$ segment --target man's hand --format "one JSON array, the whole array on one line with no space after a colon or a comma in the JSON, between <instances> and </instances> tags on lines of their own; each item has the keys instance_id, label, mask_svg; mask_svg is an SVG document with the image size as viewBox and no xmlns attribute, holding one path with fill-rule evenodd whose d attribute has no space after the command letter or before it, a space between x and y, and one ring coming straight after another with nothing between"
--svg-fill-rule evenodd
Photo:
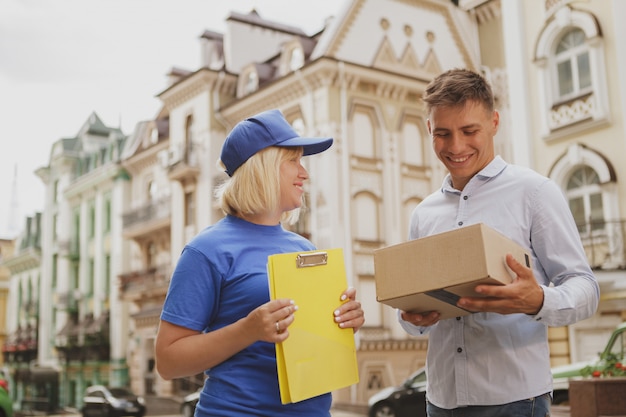
<instances>
[{"instance_id":1,"label":"man's hand","mask_svg":"<svg viewBox=\"0 0 626 417\"><path fill-rule=\"evenodd\" d=\"M511 254L507 254L506 259L507 264L517 276L511 284L503 285L478 285L474 290L486 298L476 297L461 297L456 305L472 312L493 312L502 314L523 313L531 315L537 314L543 305L544 295L542 288L537 282L531 269L519 263Z\"/></svg>"},{"instance_id":2,"label":"man's hand","mask_svg":"<svg viewBox=\"0 0 626 417\"><path fill-rule=\"evenodd\" d=\"M413 313L402 311L401 314L401 318L405 321L417 326L423 327L435 325L439 321L440 313L433 311L426 313Z\"/></svg>"}]
</instances>

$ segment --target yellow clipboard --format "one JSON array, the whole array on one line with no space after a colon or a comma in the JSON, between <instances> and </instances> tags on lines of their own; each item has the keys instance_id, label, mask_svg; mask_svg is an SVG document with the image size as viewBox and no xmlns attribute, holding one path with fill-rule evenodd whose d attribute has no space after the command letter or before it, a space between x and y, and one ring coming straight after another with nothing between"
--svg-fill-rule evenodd
<instances>
[{"instance_id":1,"label":"yellow clipboard","mask_svg":"<svg viewBox=\"0 0 626 417\"><path fill-rule=\"evenodd\" d=\"M353 328L341 329L334 320L333 312L340 304L340 295L348 287L342 249L287 253L268 256L268 272L271 299L284 298L293 299L298 307L294 321L289 327L289 336L284 342L276 344L276 352L281 401L284 404L300 401L357 383L359 379Z\"/></svg>"}]
</instances>

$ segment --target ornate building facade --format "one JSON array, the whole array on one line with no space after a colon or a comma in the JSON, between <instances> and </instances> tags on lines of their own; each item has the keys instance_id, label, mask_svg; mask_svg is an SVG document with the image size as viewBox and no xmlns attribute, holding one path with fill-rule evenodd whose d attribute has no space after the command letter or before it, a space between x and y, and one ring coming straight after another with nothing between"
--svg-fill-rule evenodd
<instances>
[{"instance_id":1,"label":"ornate building facade","mask_svg":"<svg viewBox=\"0 0 626 417\"><path fill-rule=\"evenodd\" d=\"M602 300L597 316L568 328L550 329L551 351L554 365L587 358L601 347L604 335L624 319L626 187L621 179L625 175L626 49L617 47L626 30L616 19L626 14L626 3L620 1L514 0L348 0L341 11L318 32L310 35L298 28L262 18L256 11L229 14L223 34L206 29L200 38L201 66L194 69L171 69L168 84L158 95L163 107L153 120L139 122L129 137L92 115L75 138L61 139L52 146L50 164L38 172L48 190L43 218L40 262L26 275L37 272L38 313L36 363L58 370L60 405L79 406L84 387L95 382L128 385L139 394L179 397L198 388L203 376L164 382L154 371L154 337L171 272L185 243L199 231L223 217L213 204L213 188L226 177L214 167L225 136L239 120L263 110L278 107L301 135L332 136L336 141L328 151L304 162L312 179L306 184L307 210L293 230L310 238L318 248L343 247L349 284L356 287L366 315L366 325L357 333L360 384L335 392L335 402L365 404L369 396L384 386L396 385L426 361L427 337L409 337L398 325L395 310L376 302L373 250L406 241L410 214L416 204L439 187L445 173L431 150L421 96L430 79L449 68L464 67L484 72L493 85L502 121L495 148L509 162L529 166L560 184L577 222L589 259L602 285ZM4 260L11 270L11 300L23 299L25 274ZM8 338L29 321L9 321ZM25 304L9 303L16 312Z\"/></svg>"}]
</instances>

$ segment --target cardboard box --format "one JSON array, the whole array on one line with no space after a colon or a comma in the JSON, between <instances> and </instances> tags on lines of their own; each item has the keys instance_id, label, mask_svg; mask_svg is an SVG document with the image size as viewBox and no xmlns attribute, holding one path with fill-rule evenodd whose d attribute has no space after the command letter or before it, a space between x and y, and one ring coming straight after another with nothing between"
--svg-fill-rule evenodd
<instances>
[{"instance_id":1,"label":"cardboard box","mask_svg":"<svg viewBox=\"0 0 626 417\"><path fill-rule=\"evenodd\" d=\"M419 313L435 310L441 312L441 319L467 315L472 312L457 307L456 303L461 296L481 297L473 290L478 284L504 285L511 282L515 275L506 264L506 254L511 253L521 264L530 266L530 256L527 250L505 236L481 223L379 249L374 251L375 276L377 301L401 310Z\"/></svg>"}]
</instances>

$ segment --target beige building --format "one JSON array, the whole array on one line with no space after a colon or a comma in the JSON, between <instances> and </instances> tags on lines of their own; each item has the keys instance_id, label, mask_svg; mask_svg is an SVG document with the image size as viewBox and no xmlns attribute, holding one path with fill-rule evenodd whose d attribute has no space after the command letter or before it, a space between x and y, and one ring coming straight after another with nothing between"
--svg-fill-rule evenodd
<instances>
[{"instance_id":1,"label":"beige building","mask_svg":"<svg viewBox=\"0 0 626 417\"><path fill-rule=\"evenodd\" d=\"M618 181L625 176L626 135L625 121L626 73L626 51L619 45L626 31L620 19L626 12L626 4L620 1L520 0L472 1L460 0L460 6L474 15L478 26L482 67L500 94L499 101L501 115L507 125L504 136L500 131L501 143L513 151L507 158L512 162L526 165L551 178L563 189L577 224L590 263L601 285L601 302L597 316L564 329L551 329L551 350L554 365L593 358L601 350L607 337L617 324L624 320L626 275L625 222L626 183Z\"/></svg>"},{"instance_id":2,"label":"beige building","mask_svg":"<svg viewBox=\"0 0 626 417\"><path fill-rule=\"evenodd\" d=\"M7 313L10 309L8 307L11 272L7 267L3 265L4 261L13 255L14 249L15 241L11 239L0 239L0 346L4 346L10 331L7 330L8 320ZM0 358L0 367L2 367L4 363L4 358Z\"/></svg>"},{"instance_id":3,"label":"beige building","mask_svg":"<svg viewBox=\"0 0 626 417\"><path fill-rule=\"evenodd\" d=\"M363 403L382 386L396 384L425 361L426 338L410 338L400 329L393 310L376 302L372 250L405 240L410 213L415 205L439 185L444 173L429 151L421 95L427 82L444 69L455 67L479 68L479 57L473 36L467 36L473 27L470 16L446 1L369 1L347 2L342 12L319 33L309 36L297 28L265 20L254 11L248 14L230 13L225 33L205 32L201 41L202 67L194 71L173 73L172 84L159 94L169 117L169 148L167 161L172 209L171 224L171 259L174 264L185 242L203 227L222 217L213 207L213 188L225 176L214 168L225 135L239 120L268 108L279 108L302 135L333 136L336 142L329 151L305 161L311 176L307 189L309 211L295 229L310 238L320 248L343 247L349 282L357 288L367 316L366 326L358 333L360 384L335 394L338 402ZM156 378L155 392L166 395L182 395L175 384Z\"/></svg>"},{"instance_id":4,"label":"beige building","mask_svg":"<svg viewBox=\"0 0 626 417\"><path fill-rule=\"evenodd\" d=\"M161 308L167 289L172 269L172 261L170 248L172 219L170 182L161 158L169 152L169 127L167 113L162 113L154 120L139 123L133 135L129 137L123 156L123 166L133 179L126 186L122 220L122 231L124 239L129 242L128 267L119 275L120 296L129 307L129 338L127 348L130 385L133 391L145 395L154 394L153 381L155 377L154 360L154 342Z\"/></svg>"},{"instance_id":5,"label":"beige building","mask_svg":"<svg viewBox=\"0 0 626 417\"><path fill-rule=\"evenodd\" d=\"M35 364L56 369L59 373L57 385L60 406L81 407L85 387L94 384L127 385L129 373L126 360L129 333L127 304L122 302L119 293L118 276L126 267L127 244L122 237L121 218L124 186L129 177L119 163L126 138L119 128L106 126L93 112L78 130L77 135L57 140L51 147L49 164L36 172L45 184L45 207L42 222L39 316L39 347Z\"/></svg>"},{"instance_id":6,"label":"beige building","mask_svg":"<svg viewBox=\"0 0 626 417\"><path fill-rule=\"evenodd\" d=\"M353 0L319 33L308 37L295 28L264 20L257 13L229 15L225 34L206 31L202 38L203 67L191 72L177 71L171 85L159 95L170 115L170 167L172 187L172 262L190 235L221 216L211 207L211 189L221 178L212 167L225 134L242 118L268 108L279 108L303 134L335 137L333 148L308 162L312 178L308 188L310 210L298 230L309 236L318 247L349 247L345 254L349 280L358 290L366 312L367 324L358 335L361 383L336 395L338 401L364 403L379 387L396 384L424 362L427 339L408 337L397 325L394 311L376 302L372 250L406 240L409 214L418 202L439 186L444 173L431 153L420 97L428 80L447 68L466 67L483 71L493 84L503 122L496 142L497 152L509 161L532 167L557 181L567 195L591 262L603 286L603 301L596 317L566 329L550 329L554 365L588 358L600 348L604 337L623 317L621 275L624 269L620 199L624 192L617 182L619 161L611 161L611 155L623 155L624 135L620 88L609 90L607 86L624 84L617 69L624 65L614 39L619 32L613 19L623 7L619 2L517 1L460 1L458 7L448 1L413 1ZM182 204L182 214L195 207L195 225L174 219ZM157 392L176 394L177 390L157 379ZM570 72L582 84L568 91Z\"/></svg>"},{"instance_id":7,"label":"beige building","mask_svg":"<svg viewBox=\"0 0 626 417\"><path fill-rule=\"evenodd\" d=\"M37 362L40 344L39 333L40 325L39 321L40 313L39 303L42 299L40 291L41 263L42 213L36 213L25 219L23 230L11 243L11 247L3 247L3 255L0 261L0 269L6 272L6 295L4 308L0 313L7 312L5 319L1 324L6 325L6 336L2 344L4 368L7 372L11 386L10 392L14 399L14 403L39 405L42 410L58 405L58 374L56 369L30 365ZM50 395L40 404L36 404L39 391L47 391Z\"/></svg>"}]
</instances>

